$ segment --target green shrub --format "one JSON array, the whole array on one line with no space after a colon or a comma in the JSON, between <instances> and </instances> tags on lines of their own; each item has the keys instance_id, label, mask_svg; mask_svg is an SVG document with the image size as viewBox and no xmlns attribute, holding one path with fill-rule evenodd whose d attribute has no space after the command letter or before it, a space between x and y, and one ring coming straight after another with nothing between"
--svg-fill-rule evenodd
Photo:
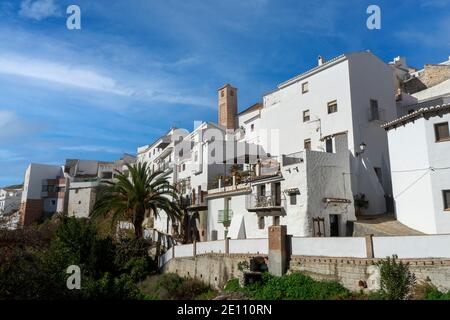
<instances>
[{"instance_id":1,"label":"green shrub","mask_svg":"<svg viewBox=\"0 0 450 320\"><path fill-rule=\"evenodd\" d=\"M426 293L425 299L428 300L450 300L450 291L449 291L445 293L440 292L436 287L432 287L434 288L430 288Z\"/></svg>"},{"instance_id":2,"label":"green shrub","mask_svg":"<svg viewBox=\"0 0 450 320\"><path fill-rule=\"evenodd\" d=\"M379 263L380 269L380 282L381 290L383 294L387 300L400 300L409 299L411 296L413 288L416 282L416 279L414 274L410 272L409 265L405 264L401 262L397 262L398 257L394 255L392 258L388 257L384 260Z\"/></svg>"},{"instance_id":3,"label":"green shrub","mask_svg":"<svg viewBox=\"0 0 450 320\"><path fill-rule=\"evenodd\" d=\"M127 241L123 243L114 243L111 238L103 238L99 236L95 225L88 220L63 217L56 224L26 229L16 232L0 232L0 299L44 299L48 300L59 299L136 299L143 298L135 284L144 278L155 269L153 260L148 257L145 243L138 241ZM67 290L66 281L69 276L66 272L69 265L76 265L80 267L81 273L81 290ZM57 229L49 231L53 226Z\"/></svg>"},{"instance_id":4,"label":"green shrub","mask_svg":"<svg viewBox=\"0 0 450 320\"><path fill-rule=\"evenodd\" d=\"M229 292L241 292L251 298L261 300L322 300L341 299L350 297L350 292L337 282L325 281L316 281L310 277L300 273L294 273L280 277L276 277L264 272L262 277L262 281L248 285L240 289L237 279L230 280L225 287L225 290Z\"/></svg>"},{"instance_id":5,"label":"green shrub","mask_svg":"<svg viewBox=\"0 0 450 320\"><path fill-rule=\"evenodd\" d=\"M144 299L181 300L193 300L197 299L202 300L208 300L217 294L208 286L198 280L189 278L183 278L173 273L168 273L150 277L140 284L140 288L144 295Z\"/></svg>"}]
</instances>

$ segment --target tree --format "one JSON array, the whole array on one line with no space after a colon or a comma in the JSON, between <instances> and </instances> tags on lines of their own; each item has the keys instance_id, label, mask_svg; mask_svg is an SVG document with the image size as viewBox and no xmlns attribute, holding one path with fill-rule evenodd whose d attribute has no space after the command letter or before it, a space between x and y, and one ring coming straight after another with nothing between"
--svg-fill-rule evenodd
<instances>
[{"instance_id":1,"label":"tree","mask_svg":"<svg viewBox=\"0 0 450 320\"><path fill-rule=\"evenodd\" d=\"M164 210L170 220L174 221L180 218L181 214L181 210L178 204L178 194L176 190L169 182L166 178L161 177L162 172L158 171L150 173L146 163L139 163L135 165L126 164L130 174L130 177L116 170L115 181L106 183L100 191L92 213L93 217L111 214L113 225L120 219L131 221L134 226L135 234L136 238L143 238L143 233L142 225L146 216L150 214L157 218L160 210Z\"/></svg>"}]
</instances>

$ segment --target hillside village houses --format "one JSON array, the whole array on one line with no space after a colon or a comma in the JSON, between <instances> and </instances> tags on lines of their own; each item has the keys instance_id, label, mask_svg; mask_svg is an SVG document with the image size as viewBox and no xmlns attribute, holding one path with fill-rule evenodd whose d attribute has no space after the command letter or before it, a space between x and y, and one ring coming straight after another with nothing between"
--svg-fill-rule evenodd
<instances>
[{"instance_id":1,"label":"hillside village houses","mask_svg":"<svg viewBox=\"0 0 450 320\"><path fill-rule=\"evenodd\" d=\"M388 134L394 196L396 205L396 216L401 223L427 234L442 234L450 232L450 137L449 133L450 107L450 57L447 61L434 65L425 65L424 69L417 71L407 66L404 59L398 59L397 64L402 69L411 71L403 73L402 91L396 100L400 117L383 125Z\"/></svg>"},{"instance_id":2,"label":"hillside village houses","mask_svg":"<svg viewBox=\"0 0 450 320\"><path fill-rule=\"evenodd\" d=\"M258 144L257 154L245 154L239 159L228 157L222 167L218 188L210 187L206 190L192 183L196 176L195 168L200 167L208 158L191 155L190 163L195 167L188 177L192 181L187 189L206 192L207 213L206 218L199 219L195 232L205 234L201 237L207 240L222 239L226 236L233 238L265 237L270 223L279 223L288 225L288 233L297 236L344 236L349 234L348 222L356 220L352 197L357 194L365 194L369 202L366 214L385 214L391 190L387 135L379 124L396 118L395 87L393 69L368 51L340 56L327 62L320 58L317 67L278 86L276 90L265 95L262 104L257 104L239 114L237 112L237 89L228 84L218 90L219 108L219 123L215 126L225 134L225 141L234 141L234 145L244 144L245 150L249 150L248 144ZM230 185L226 184L225 177L231 175L230 168L224 167L231 164L241 165L240 171L248 177L237 183L236 174ZM177 171L184 171L185 164L173 159ZM203 186L212 178L204 176ZM165 232L171 232L167 222ZM211 142L203 140L204 146ZM215 145L221 141L216 137ZM243 165L248 165L245 171Z\"/></svg>"},{"instance_id":3,"label":"hillside village houses","mask_svg":"<svg viewBox=\"0 0 450 320\"><path fill-rule=\"evenodd\" d=\"M125 154L121 159L113 162L108 162L85 160L68 159L64 166L38 164L30 164L25 173L23 190L19 214L20 214L20 225L25 226L32 224L38 220L56 213L64 213L69 216L82 217L88 217L91 211L96 198L96 192L102 181L113 179L115 170L123 172L126 168L125 164L135 162L135 157L130 155Z\"/></svg>"},{"instance_id":4,"label":"hillside village houses","mask_svg":"<svg viewBox=\"0 0 450 320\"><path fill-rule=\"evenodd\" d=\"M445 125L450 95L450 61L435 65L426 65L422 71L408 66L405 58L399 57L387 64L368 51L341 55L328 61L320 56L316 67L282 83L262 97L262 101L238 113L238 89L228 84L218 89L218 123L206 122L196 123L192 132L178 128L171 128L153 143L137 148L137 157L127 156L116 163L67 159L65 167L31 164L26 172L20 212L22 225L27 225L48 214L62 212L79 217L89 217L101 180L113 180L113 169L124 170L124 163L146 162L152 172L162 171L162 175L175 185L181 196L180 203L185 213L182 221L170 221L164 211L144 222L146 227L170 235L184 242L217 240L222 239L266 238L269 225L286 225L288 234L298 237L325 237L352 236L354 223L359 215L375 216L394 212L401 223L425 233L450 233L450 222L445 214L449 203L450 178L445 170L450 162L446 140L448 129ZM416 175L399 175L402 170L436 168L428 178L415 180Z\"/></svg>"},{"instance_id":5,"label":"hillside village houses","mask_svg":"<svg viewBox=\"0 0 450 320\"><path fill-rule=\"evenodd\" d=\"M17 186L10 186L12 187L1 188L0 191L0 217L6 215L8 215L18 210L20 206L20 202L22 191L21 187Z\"/></svg>"}]
</instances>

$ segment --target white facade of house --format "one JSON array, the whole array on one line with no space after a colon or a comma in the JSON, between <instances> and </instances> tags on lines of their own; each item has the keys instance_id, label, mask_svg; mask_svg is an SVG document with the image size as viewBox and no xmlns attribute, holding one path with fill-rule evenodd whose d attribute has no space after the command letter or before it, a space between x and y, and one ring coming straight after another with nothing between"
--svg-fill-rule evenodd
<instances>
[{"instance_id":1,"label":"white facade of house","mask_svg":"<svg viewBox=\"0 0 450 320\"><path fill-rule=\"evenodd\" d=\"M20 206L22 191L21 189L7 189L3 188L5 189L0 189L0 216L9 214L19 210Z\"/></svg>"},{"instance_id":2,"label":"white facade of house","mask_svg":"<svg viewBox=\"0 0 450 320\"><path fill-rule=\"evenodd\" d=\"M261 111L261 118L258 120L261 134L259 140L265 150L272 156L288 155L303 150L305 139L311 139L311 150L326 151L326 140L331 138L334 152L336 151L336 134L347 134L347 149L352 152L351 166L352 188L354 194L363 193L368 197L369 207L364 213L369 214L381 214L386 212L385 195L391 195L391 188L389 164L389 153L386 133L380 128L380 124L392 120L396 117L396 112L393 71L388 65L369 52L361 52L338 57L308 72L278 86L277 90L264 96L264 107ZM329 114L326 106L333 101L337 102L337 112ZM377 101L378 111L376 116L371 115L371 100ZM367 150L360 156L356 156L362 143L367 144ZM303 112L309 110L310 121L303 122ZM307 82L308 92L302 94L302 87ZM380 180L375 172L374 167L381 173Z\"/></svg>"},{"instance_id":3,"label":"white facade of house","mask_svg":"<svg viewBox=\"0 0 450 320\"><path fill-rule=\"evenodd\" d=\"M185 172L177 167L173 182L189 179L191 191L207 185L208 193L207 239L223 239L226 233L233 238L267 237L267 227L273 222L287 224L289 233L297 236L345 234L347 222L355 220L353 197L357 194L364 194L370 203L364 214L382 214L387 212L386 197L392 195L387 134L379 125L396 118L397 113L395 99L395 82L394 69L369 52L360 52L340 56L281 84L273 91L263 96L263 104L258 104L237 115L237 130L225 140L236 145L244 145L247 149L246 154L251 157L257 154L261 160L265 157L278 162L281 171L270 181L266 182L261 178L249 183L247 190L228 190L229 186L222 186L218 190L210 185L210 178L229 172L225 166L219 166L210 174L209 169L199 165L204 157L211 158L211 154L200 147L193 134L194 140L187 159L179 161L178 155L174 154L175 163L183 165L190 161L194 167ZM282 214L248 211L250 198L257 196L260 184L265 184L266 196L273 196L275 187L282 191ZM224 210L233 211L233 216L227 229L219 220L219 212ZM295 173L289 168L293 163L283 161L300 154L301 162L295 163ZM138 150L142 159L151 158L144 156L155 144ZM298 191L297 199L290 204L292 188ZM165 226L154 226L169 233L167 220L162 222ZM330 226L331 217L338 223L333 222L333 233ZM360 149L361 145L367 146L363 153ZM324 219L315 223L313 219ZM255 164L256 158L249 162Z\"/></svg>"},{"instance_id":4,"label":"white facade of house","mask_svg":"<svg viewBox=\"0 0 450 320\"><path fill-rule=\"evenodd\" d=\"M262 176L252 181L238 185L210 190L208 194L208 240L221 240L226 236L232 239L261 238L267 237L268 227L274 224L274 217L279 216L279 223L287 226L288 234L299 237L318 236L347 236L347 221L355 221L355 211L352 202L353 197L349 172L350 168L350 151L344 151L336 154L306 150L295 155L297 161L284 163L279 172L275 175ZM263 196L260 189L264 187L264 195L270 198L276 198L276 183L280 184L279 204L276 210L266 210L264 205L256 202ZM220 221L220 215L223 210L227 211L231 218L228 228ZM330 217L334 216L337 220L337 233L332 234Z\"/></svg>"},{"instance_id":5,"label":"white facade of house","mask_svg":"<svg viewBox=\"0 0 450 320\"><path fill-rule=\"evenodd\" d=\"M94 206L96 199L97 194L97 190L100 184L99 181L94 181L90 182L72 182L70 185L68 200L68 216L71 216L79 218L88 218Z\"/></svg>"},{"instance_id":6,"label":"white facade of house","mask_svg":"<svg viewBox=\"0 0 450 320\"><path fill-rule=\"evenodd\" d=\"M388 132L394 197L397 219L405 225L428 234L437 234L450 233L450 209L445 199L445 191L450 189L450 138L445 138L440 141L437 140L435 124L441 124L450 123L450 104L441 106L426 108L401 118L386 125Z\"/></svg>"}]
</instances>

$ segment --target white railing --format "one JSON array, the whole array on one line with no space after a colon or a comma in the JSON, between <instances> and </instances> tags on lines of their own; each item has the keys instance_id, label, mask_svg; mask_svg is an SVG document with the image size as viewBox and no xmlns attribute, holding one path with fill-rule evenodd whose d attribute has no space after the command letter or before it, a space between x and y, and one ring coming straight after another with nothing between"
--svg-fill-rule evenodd
<instances>
[{"instance_id":1,"label":"white railing","mask_svg":"<svg viewBox=\"0 0 450 320\"><path fill-rule=\"evenodd\" d=\"M367 257L365 238L301 238L293 237L291 243L292 255L311 256L340 257L348 257L363 258Z\"/></svg>"},{"instance_id":2,"label":"white railing","mask_svg":"<svg viewBox=\"0 0 450 320\"><path fill-rule=\"evenodd\" d=\"M196 254L217 253L225 253L226 249L226 247L225 240L217 240L219 241L201 242L196 243Z\"/></svg>"},{"instance_id":3,"label":"white railing","mask_svg":"<svg viewBox=\"0 0 450 320\"><path fill-rule=\"evenodd\" d=\"M330 257L343 258L371 258L382 259L395 255L402 259L420 259L439 258L450 259L450 234L448 235L412 236L397 236L365 238L366 237L328 238L309 238L291 237L291 255L296 256ZM192 257L198 254L216 253L229 254L256 254L267 255L269 252L268 245L269 241L266 237L261 239L242 239L228 240L228 252L227 247L226 240L213 241L207 242L197 242L194 248L193 244L174 246L174 253L171 249L159 258L160 267L169 261L173 257L179 258L186 257ZM372 250L370 250L370 241L372 241ZM371 253L373 249L373 257Z\"/></svg>"},{"instance_id":4,"label":"white railing","mask_svg":"<svg viewBox=\"0 0 450 320\"><path fill-rule=\"evenodd\" d=\"M232 254L268 254L268 239L263 238L261 239L245 239L229 240L229 253Z\"/></svg>"},{"instance_id":5,"label":"white railing","mask_svg":"<svg viewBox=\"0 0 450 320\"><path fill-rule=\"evenodd\" d=\"M450 258L450 235L430 235L428 236L405 236L373 237L374 258L383 258L395 254L400 258Z\"/></svg>"},{"instance_id":6,"label":"white railing","mask_svg":"<svg viewBox=\"0 0 450 320\"><path fill-rule=\"evenodd\" d=\"M193 248L193 244L188 244L184 245L174 246L175 254L175 258L187 257L191 257L194 256Z\"/></svg>"}]
</instances>

